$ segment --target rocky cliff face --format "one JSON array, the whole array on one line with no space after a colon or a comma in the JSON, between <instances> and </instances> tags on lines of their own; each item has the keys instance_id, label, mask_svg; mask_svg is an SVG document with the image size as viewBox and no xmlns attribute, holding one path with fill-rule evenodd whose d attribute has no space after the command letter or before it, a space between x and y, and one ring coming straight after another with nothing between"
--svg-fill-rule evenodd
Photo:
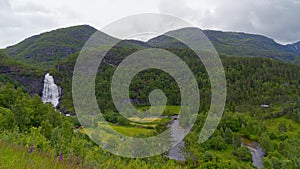
<instances>
[{"instance_id":1,"label":"rocky cliff face","mask_svg":"<svg viewBox=\"0 0 300 169\"><path fill-rule=\"evenodd\" d=\"M21 84L30 95L39 94L37 95L42 96L43 86L43 77L35 77L23 76L19 74L8 74L8 76L14 79Z\"/></svg>"},{"instance_id":2,"label":"rocky cliff face","mask_svg":"<svg viewBox=\"0 0 300 169\"><path fill-rule=\"evenodd\" d=\"M43 76L40 76L36 74L32 74L32 75L24 73L25 72L29 71L27 69L21 68L17 66L0 66L0 75L4 75L8 77L19 84L31 95L37 94L40 96L42 95L43 85Z\"/></svg>"},{"instance_id":3,"label":"rocky cliff face","mask_svg":"<svg viewBox=\"0 0 300 169\"><path fill-rule=\"evenodd\" d=\"M9 73L18 72L20 71L20 68L16 66L1 66L0 69L0 74L5 74Z\"/></svg>"}]
</instances>

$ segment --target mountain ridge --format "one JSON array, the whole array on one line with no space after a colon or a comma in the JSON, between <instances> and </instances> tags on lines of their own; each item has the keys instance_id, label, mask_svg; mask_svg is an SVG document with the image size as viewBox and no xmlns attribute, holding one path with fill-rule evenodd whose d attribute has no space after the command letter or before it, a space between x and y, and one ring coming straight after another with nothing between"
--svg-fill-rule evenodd
<instances>
[{"instance_id":1,"label":"mountain ridge","mask_svg":"<svg viewBox=\"0 0 300 169\"><path fill-rule=\"evenodd\" d=\"M38 62L39 64L45 60L50 63L65 57L78 51L93 33L97 31L96 29L90 26L86 25L79 25L81 26L76 26L54 30L29 37L15 45L10 46L3 50L5 53L14 59L24 61L25 63Z\"/></svg>"},{"instance_id":2,"label":"mountain ridge","mask_svg":"<svg viewBox=\"0 0 300 169\"><path fill-rule=\"evenodd\" d=\"M91 26L87 25L79 25L70 27L58 29L32 36L16 44L3 49L6 54L15 60L23 61L26 63L36 65L41 65L45 67L51 67L69 55L79 52L85 43L97 30ZM263 35L240 32L229 32L213 30L202 30L203 32L208 38L214 46L220 55L238 57L244 56L245 57L265 57L291 63L297 63L300 59L300 42L292 44L284 45L277 43L273 39ZM164 46L168 48L179 48L183 46L177 41L170 42L170 39L162 38L166 34L152 38L145 43L137 40L124 40L127 47L149 47ZM193 40L192 32L196 30L201 30L200 28L182 28L186 30L183 34ZM173 33L179 32L182 29L169 31ZM104 33L99 31L108 37L113 38Z\"/></svg>"},{"instance_id":3,"label":"mountain ridge","mask_svg":"<svg viewBox=\"0 0 300 169\"><path fill-rule=\"evenodd\" d=\"M297 52L293 50L287 45L283 45L276 42L272 39L268 37L261 35L255 34L251 34L240 32L227 32L212 30L202 30L203 32L214 46L220 55L239 57L243 56L246 57L264 57L291 63L295 62L300 56ZM147 42L154 47L161 46L168 48L179 48L183 46L178 43L178 41L167 38L167 34L174 34L178 37L182 36L189 36L189 39L193 41L193 35L196 31L197 28L185 28L177 30L171 31L157 37L154 37ZM197 39L192 43L196 43ZM184 29L186 31L181 31Z\"/></svg>"}]
</instances>

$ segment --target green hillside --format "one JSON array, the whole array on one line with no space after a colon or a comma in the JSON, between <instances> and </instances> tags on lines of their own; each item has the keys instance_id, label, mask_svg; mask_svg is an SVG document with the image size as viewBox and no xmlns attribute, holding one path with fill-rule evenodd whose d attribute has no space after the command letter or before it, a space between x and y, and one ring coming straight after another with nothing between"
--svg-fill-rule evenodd
<instances>
[{"instance_id":1,"label":"green hillside","mask_svg":"<svg viewBox=\"0 0 300 169\"><path fill-rule=\"evenodd\" d=\"M5 53L15 60L21 61L36 66L49 68L69 55L79 52L85 43L97 30L91 26L85 25L80 26L76 26L65 28L55 30L30 37L19 43L3 50ZM203 30L203 31L216 48L220 55L239 57L266 57L286 62L295 63L299 63L299 49L294 49L297 43L289 45L282 45L267 37L260 35L232 32L225 32L210 30ZM152 39L145 43L137 41L125 41L123 45L134 48L140 48L152 46L156 46L172 48L180 48L184 47L182 44L169 38L163 36L159 36ZM192 41L196 42L200 39L195 39L194 33L197 33L198 28L183 28L185 29L176 30L168 33L181 34L180 36L188 37ZM115 39L103 33L101 37L104 41L110 41Z\"/></svg>"},{"instance_id":2,"label":"green hillside","mask_svg":"<svg viewBox=\"0 0 300 169\"><path fill-rule=\"evenodd\" d=\"M171 160L162 155L149 158L137 159L125 158L110 154L93 143L80 129L79 125L75 118L67 118L60 114L49 104L43 104L38 96L32 97L18 89L1 84L0 93L0 117L1 121L0 134L0 139L10 143L8 147L18 144L22 148L12 149L1 148L2 152L0 167L10 166L14 157L24 159L19 162L21 166L40 166L41 161L45 160L44 155L27 157L28 152L24 151L34 142L36 152L54 153L52 157L43 164L47 168L49 163L56 163L62 150L64 162L68 163L68 159L72 153L74 167L93 168L205 168L253 168L248 150L240 146L240 137L245 137L259 142L267 154L264 160L264 166L271 168L292 168L297 169L299 166L296 160L300 158L299 150L300 144L299 112L300 108L299 101L299 66L292 65L261 58L227 58L223 61L227 73L229 93L224 115L221 122L212 137L202 145L198 143L198 137L206 115L206 108L201 109L196 123L191 132L185 139L187 156L187 161L183 163ZM150 128L146 124L141 125L124 122L117 113L111 109L104 113L107 120L113 123L117 130L133 136L137 132L143 132L145 137L150 133L163 131L166 123ZM172 105L165 113L169 115L179 113L171 111L179 109ZM104 100L108 98L105 94L97 97L101 106ZM147 77L153 82L156 76L146 73L140 77ZM261 108L261 103L269 104L270 108ZM209 100L203 99L202 106L207 106ZM69 62L65 61L65 66L72 61L72 57ZM99 82L105 82L99 77ZM137 83L140 88L144 86ZM167 86L175 85L171 83ZM206 86L204 83L202 88Z\"/></svg>"},{"instance_id":3,"label":"green hillside","mask_svg":"<svg viewBox=\"0 0 300 169\"><path fill-rule=\"evenodd\" d=\"M210 105L211 88L209 78L204 66L194 52L176 40L161 35L145 43L133 40L125 40L120 42L109 51L99 69L95 81L96 98L100 109L108 123L114 129L128 136L145 137L156 135L166 130L173 116L178 114L181 102L180 91L174 79L168 73L155 69L145 70L133 78L129 89L129 93L132 104L140 111L136 114L132 114L132 118L126 119L118 113L112 100L111 93L111 80L115 70L124 58L138 50L155 47L167 50L179 56L189 67L194 74L199 87L201 101L197 120L191 131L184 140L185 146L180 150L186 160L180 161L169 159L166 153L152 157L135 159L122 157L109 153L94 143L87 135L91 130L90 126L81 126L76 117L66 117L64 113L76 115L72 99L72 80L73 70L81 47L95 29L88 26L78 26L53 31L29 38L18 44L4 50L8 55L0 52L0 168L48 168L53 165L57 168L142 168L162 169L179 168L220 168L224 169L255 168L252 163L250 150L241 145L242 141L255 142L259 144L265 153L263 160L264 167L268 169L298 169L300 156L300 65L292 64L300 60L298 56L286 46L280 45L268 38L257 35L211 31L204 31L216 47L221 56L226 76L227 88L227 98L223 118L213 134L205 143L199 143L199 134L205 122ZM55 79L55 83L62 88L63 94L57 111L51 104L43 104L40 97L43 84L44 74L50 72ZM149 95L153 89L161 89L168 99L167 106L163 113L164 117L155 118L153 122L153 117L141 118L142 113L150 107ZM89 122L101 129L97 135L106 138L102 141L106 146L121 147L112 137L105 126L96 118ZM198 42L191 32L200 30L193 28L178 30L181 36L189 37L192 41ZM107 35L100 33L100 40L117 40ZM27 151L34 144L33 154ZM137 122L134 120L140 120L146 123ZM56 51L49 53L52 49Z\"/></svg>"},{"instance_id":4,"label":"green hillside","mask_svg":"<svg viewBox=\"0 0 300 169\"><path fill-rule=\"evenodd\" d=\"M41 64L45 67L50 67L54 63L71 54L80 51L84 44L88 39L95 31L97 30L87 25L80 26L76 26L67 28L64 28L44 33L30 37L19 43L13 46L8 47L3 51L5 52L14 59L17 60L22 61L29 64L37 65L41 65Z\"/></svg>"},{"instance_id":5,"label":"green hillside","mask_svg":"<svg viewBox=\"0 0 300 169\"><path fill-rule=\"evenodd\" d=\"M273 39L260 35L248 34L244 33L232 32L226 32L210 30L203 30L203 33L207 36L214 46L219 54L220 55L230 56L237 57L264 57L271 58L282 61L292 63L300 57L299 53L287 46L276 43ZM163 35L149 40L147 43L151 46L159 46L169 48L180 48L185 47L181 43L171 38L170 38ZM198 33L199 29L197 28L183 28L183 29L172 31L165 34L174 34L179 37L182 36L188 39L193 42L198 42L202 40L194 38L198 36L193 36L193 34Z\"/></svg>"}]
</instances>

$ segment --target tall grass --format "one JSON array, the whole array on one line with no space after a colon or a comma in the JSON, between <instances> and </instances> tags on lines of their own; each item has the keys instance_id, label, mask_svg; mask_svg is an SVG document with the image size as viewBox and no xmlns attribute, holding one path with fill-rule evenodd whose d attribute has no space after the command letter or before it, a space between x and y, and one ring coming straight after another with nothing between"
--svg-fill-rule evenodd
<instances>
[{"instance_id":1,"label":"tall grass","mask_svg":"<svg viewBox=\"0 0 300 169\"><path fill-rule=\"evenodd\" d=\"M9 143L2 141L0 141L0 169L72 169L79 168L78 166L74 166L70 165L67 161L64 161L60 162L58 157L56 157L53 155L44 153L37 150L30 154L27 149L19 145L13 145Z\"/></svg>"}]
</instances>

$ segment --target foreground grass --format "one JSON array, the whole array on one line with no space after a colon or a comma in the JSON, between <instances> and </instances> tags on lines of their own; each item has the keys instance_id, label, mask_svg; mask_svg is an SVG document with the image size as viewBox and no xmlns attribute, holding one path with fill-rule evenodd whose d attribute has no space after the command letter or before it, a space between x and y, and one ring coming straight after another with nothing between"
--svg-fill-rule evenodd
<instances>
[{"instance_id":1,"label":"foreground grass","mask_svg":"<svg viewBox=\"0 0 300 169\"><path fill-rule=\"evenodd\" d=\"M72 167L68 164L65 162L59 162L58 158L57 158L53 156L36 151L31 154L29 154L25 148L21 146L16 145L12 145L8 143L1 141L0 142L0 169L62 169L71 168L75 168L77 167Z\"/></svg>"}]
</instances>

